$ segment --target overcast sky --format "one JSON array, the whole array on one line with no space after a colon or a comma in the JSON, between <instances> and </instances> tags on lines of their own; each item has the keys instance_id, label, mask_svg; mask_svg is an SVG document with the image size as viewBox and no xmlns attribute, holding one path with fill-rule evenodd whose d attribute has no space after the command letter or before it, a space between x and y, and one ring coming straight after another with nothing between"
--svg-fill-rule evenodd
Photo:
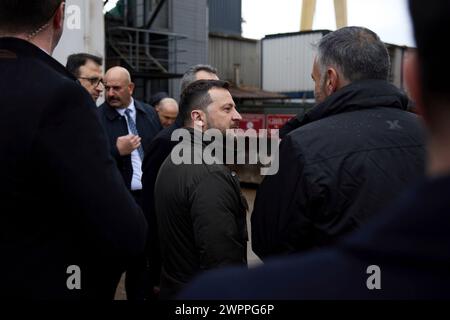
<instances>
[{"instance_id":1,"label":"overcast sky","mask_svg":"<svg viewBox=\"0 0 450 320\"><path fill-rule=\"evenodd\" d=\"M349 25L362 26L369 28L379 34L383 41L395 44L413 46L414 44L410 19L408 13L407 0L348 0L348 19ZM242 0L242 11L243 18L246 22L243 25L243 36L246 37L259 39L269 34L292 32L299 31L300 27L302 0ZM313 29L326 29L335 30L335 21L333 0L317 0L317 7Z\"/></svg>"}]
</instances>

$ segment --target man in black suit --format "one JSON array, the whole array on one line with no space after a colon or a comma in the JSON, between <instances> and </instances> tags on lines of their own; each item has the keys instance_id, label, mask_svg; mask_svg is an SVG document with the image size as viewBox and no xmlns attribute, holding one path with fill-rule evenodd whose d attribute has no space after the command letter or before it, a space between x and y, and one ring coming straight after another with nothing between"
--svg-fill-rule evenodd
<instances>
[{"instance_id":1,"label":"man in black suit","mask_svg":"<svg viewBox=\"0 0 450 320\"><path fill-rule=\"evenodd\" d=\"M157 113L152 107L133 99L134 85L131 81L130 73L122 67L115 67L108 70L104 77L106 102L98 108L99 114L103 125L109 139L110 151L114 158L128 188L138 204L141 205L142 184L141 180L142 172L141 168L144 155L144 145L148 145L162 128ZM147 290L148 277L147 275L146 260L142 257L127 268L126 287L128 300L144 300L152 290Z\"/></svg>"},{"instance_id":2,"label":"man in black suit","mask_svg":"<svg viewBox=\"0 0 450 320\"><path fill-rule=\"evenodd\" d=\"M128 192L108 151L106 139L95 111L95 105L87 92L65 68L50 56L62 35L64 16L64 2L60 0L21 1L1 0L0 5L0 110L2 114L0 119L0 254L2 261L0 265L0 297L18 299L112 299L117 280L114 274L123 269L129 259L139 255L144 249L146 234L146 220Z\"/></svg>"},{"instance_id":3,"label":"man in black suit","mask_svg":"<svg viewBox=\"0 0 450 320\"><path fill-rule=\"evenodd\" d=\"M410 56L405 66L405 76L409 90L415 101L428 129L428 151L427 178L407 193L394 205L376 218L372 223L330 249L302 256L293 257L271 262L265 266L252 271L222 271L199 280L183 297L193 299L205 298L216 299L403 299L450 299L450 233L450 151L450 94L446 80L450 65L445 63L448 53L442 49L442 35L450 31L450 21L448 17L450 2L446 0L427 1L409 0L419 54Z\"/></svg>"}]
</instances>

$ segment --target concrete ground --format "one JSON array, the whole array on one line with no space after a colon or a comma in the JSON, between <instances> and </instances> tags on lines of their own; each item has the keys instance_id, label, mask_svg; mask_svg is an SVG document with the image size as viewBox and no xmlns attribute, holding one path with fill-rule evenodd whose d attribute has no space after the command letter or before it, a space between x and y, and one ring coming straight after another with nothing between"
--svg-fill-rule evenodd
<instances>
[{"instance_id":1,"label":"concrete ground","mask_svg":"<svg viewBox=\"0 0 450 320\"><path fill-rule=\"evenodd\" d=\"M251 239L251 225L250 220L251 212L253 211L253 207L256 195L256 189L250 188L246 188L242 190L248 202L249 206L249 211L247 215L247 222L249 237ZM248 261L249 267L254 267L259 265L263 262L256 256L252 250L251 241L250 241L248 245ZM124 283L124 277L123 275L116 292L115 300L126 300L126 295Z\"/></svg>"}]
</instances>

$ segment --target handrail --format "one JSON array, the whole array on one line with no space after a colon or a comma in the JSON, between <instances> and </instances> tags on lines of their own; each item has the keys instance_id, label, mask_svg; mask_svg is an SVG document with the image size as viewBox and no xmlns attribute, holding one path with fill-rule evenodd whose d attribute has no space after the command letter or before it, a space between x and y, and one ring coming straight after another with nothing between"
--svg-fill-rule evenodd
<instances>
[{"instance_id":1,"label":"handrail","mask_svg":"<svg viewBox=\"0 0 450 320\"><path fill-rule=\"evenodd\" d=\"M186 51L184 50L178 50L177 45L178 40L188 39L187 36L170 32L158 31L122 26L115 26L108 29L110 47L117 53L119 57L123 60L137 72L141 72L153 70L158 70L164 73L169 73L169 70L173 68L177 69L177 66L183 64L178 62L178 54ZM163 57L156 58L152 49L162 53ZM153 35L165 37L162 39L151 39Z\"/></svg>"},{"instance_id":2,"label":"handrail","mask_svg":"<svg viewBox=\"0 0 450 320\"><path fill-rule=\"evenodd\" d=\"M120 26L114 26L107 29L110 31L114 31L117 30L128 31L144 33L160 35L176 37L182 39L186 39L189 37L186 35L176 33L161 31L150 30L137 28Z\"/></svg>"}]
</instances>

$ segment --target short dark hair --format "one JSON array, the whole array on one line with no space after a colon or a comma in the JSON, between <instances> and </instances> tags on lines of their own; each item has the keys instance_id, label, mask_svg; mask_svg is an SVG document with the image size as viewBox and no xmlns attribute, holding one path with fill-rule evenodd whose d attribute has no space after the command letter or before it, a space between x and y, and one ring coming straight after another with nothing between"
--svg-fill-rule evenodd
<instances>
[{"instance_id":1,"label":"short dark hair","mask_svg":"<svg viewBox=\"0 0 450 320\"><path fill-rule=\"evenodd\" d=\"M181 96L180 107L180 115L181 119L185 125L191 120L190 115L193 109L199 108L205 110L207 106L213 102L211 97L209 91L214 88L220 88L228 90L229 88L229 83L224 81L218 80L200 80L194 82L187 87L183 92Z\"/></svg>"},{"instance_id":2,"label":"short dark hair","mask_svg":"<svg viewBox=\"0 0 450 320\"><path fill-rule=\"evenodd\" d=\"M191 84L196 81L196 73L203 71L213 74L217 75L218 74L217 69L209 65L203 64L199 64L197 65L192 66L184 73L183 77L181 81L181 90L182 92Z\"/></svg>"},{"instance_id":3,"label":"short dark hair","mask_svg":"<svg viewBox=\"0 0 450 320\"><path fill-rule=\"evenodd\" d=\"M418 55L420 66L420 73L422 85L422 91L424 102L428 103L435 100L443 100L446 102L450 101L450 92L446 77L450 68L447 63L448 57L448 52L445 48L445 36L450 29L450 21L448 16L450 12L450 2L447 0L440 0L426 1L410 0L409 2L411 15L413 23Z\"/></svg>"},{"instance_id":4,"label":"short dark hair","mask_svg":"<svg viewBox=\"0 0 450 320\"><path fill-rule=\"evenodd\" d=\"M92 61L98 65L101 66L103 62L102 63L102 58L91 54L83 53L79 53L77 54L73 54L68 57L66 66L67 70L71 73L76 77L80 77L80 67L85 65L88 61Z\"/></svg>"},{"instance_id":5,"label":"short dark hair","mask_svg":"<svg viewBox=\"0 0 450 320\"><path fill-rule=\"evenodd\" d=\"M362 27L346 27L328 34L319 41L318 48L318 62L322 73L325 72L324 68L332 66L338 69L348 81L352 82L360 80L378 79L384 80L388 79L390 68L390 57L386 47L377 34L370 30Z\"/></svg>"},{"instance_id":6,"label":"short dark hair","mask_svg":"<svg viewBox=\"0 0 450 320\"><path fill-rule=\"evenodd\" d=\"M0 31L7 33L33 32L45 25L51 18L64 0L0 0Z\"/></svg>"}]
</instances>

